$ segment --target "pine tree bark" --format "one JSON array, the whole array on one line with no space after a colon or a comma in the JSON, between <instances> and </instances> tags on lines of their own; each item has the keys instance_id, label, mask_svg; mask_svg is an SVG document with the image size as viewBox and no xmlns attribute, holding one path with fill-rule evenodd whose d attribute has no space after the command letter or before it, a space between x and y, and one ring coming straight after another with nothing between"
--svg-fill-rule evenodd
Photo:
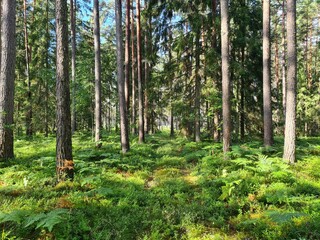
<instances>
[{"instance_id":1,"label":"pine tree bark","mask_svg":"<svg viewBox=\"0 0 320 240\"><path fill-rule=\"evenodd\" d=\"M231 116L230 93L230 88L229 55L229 34L228 11L228 0L222 0L220 4L221 10L221 43L222 65L222 97L223 127L223 151L225 155L225 159L227 159L227 154L230 150L231 128Z\"/></svg>"},{"instance_id":2,"label":"pine tree bark","mask_svg":"<svg viewBox=\"0 0 320 240\"><path fill-rule=\"evenodd\" d=\"M148 84L150 79L149 70L150 72L148 60L146 56L144 67L144 107L144 128L145 134L148 134L149 132L149 103L149 93ZM148 39L147 34L146 32L145 39L145 44L146 48L145 53L148 54Z\"/></svg>"},{"instance_id":3,"label":"pine tree bark","mask_svg":"<svg viewBox=\"0 0 320 240\"><path fill-rule=\"evenodd\" d=\"M1 55L2 49L2 0L0 0L0 70L1 68L1 57L2 53Z\"/></svg>"},{"instance_id":4,"label":"pine tree bark","mask_svg":"<svg viewBox=\"0 0 320 240\"><path fill-rule=\"evenodd\" d=\"M77 123L76 104L76 26L76 12L77 4L76 0L70 0L70 10L71 40L71 67L72 87L72 133L76 132L77 127Z\"/></svg>"},{"instance_id":5,"label":"pine tree bark","mask_svg":"<svg viewBox=\"0 0 320 240\"><path fill-rule=\"evenodd\" d=\"M138 87L138 101L139 107L138 105L139 113L139 143L144 143L145 139L144 126L144 113L143 94L142 73L142 61L141 56L142 58L141 45L141 26L140 5L140 0L136 0L137 22L137 57Z\"/></svg>"},{"instance_id":6,"label":"pine tree bark","mask_svg":"<svg viewBox=\"0 0 320 240\"><path fill-rule=\"evenodd\" d=\"M273 145L273 136L272 117L271 94L271 71L270 64L271 60L270 41L270 0L263 0L263 103L264 135L264 145L267 147Z\"/></svg>"},{"instance_id":7,"label":"pine tree bark","mask_svg":"<svg viewBox=\"0 0 320 240\"><path fill-rule=\"evenodd\" d=\"M245 136L245 77L242 75L241 74L240 85L241 85L240 90L240 137L241 141L243 141ZM245 66L245 47L243 46L241 50L241 62L243 69Z\"/></svg>"},{"instance_id":8,"label":"pine tree bark","mask_svg":"<svg viewBox=\"0 0 320 240\"><path fill-rule=\"evenodd\" d=\"M44 122L45 120L45 137L48 137L49 133L49 105L49 96L48 98L49 92L48 80L49 76L48 72L49 70L49 59L50 43L50 39L49 26L50 22L49 17L49 0L47 0L46 3L46 61L46 68L47 72L45 82L45 98L45 117Z\"/></svg>"},{"instance_id":9,"label":"pine tree bark","mask_svg":"<svg viewBox=\"0 0 320 240\"><path fill-rule=\"evenodd\" d=\"M282 69L282 103L284 120L285 122L286 114L286 92L287 94L286 87L286 81L287 83L286 76L286 42L285 37L286 39L285 28L286 15L285 12L285 0L283 0L282 3L282 55L281 61Z\"/></svg>"},{"instance_id":10,"label":"pine tree bark","mask_svg":"<svg viewBox=\"0 0 320 240\"><path fill-rule=\"evenodd\" d=\"M57 129L56 136L57 140L56 145L56 169L58 181L63 181L66 179L73 179L74 173L72 151L71 128L70 96L70 92L68 50L68 28L67 13L68 9L67 4L67 0L56 0L56 37L57 41L56 58L56 99L57 103L56 124Z\"/></svg>"},{"instance_id":11,"label":"pine tree bark","mask_svg":"<svg viewBox=\"0 0 320 240\"><path fill-rule=\"evenodd\" d=\"M279 38L279 34L277 33L278 29L278 22L277 24L278 19L277 18L275 25L275 31L274 36L275 40L274 47L274 61L275 77L274 75L275 80L275 84L277 89L279 89L280 85L279 64L279 44L278 40ZM279 91L277 91L277 106L279 106L282 104L279 105L278 100L280 103L279 98Z\"/></svg>"},{"instance_id":12,"label":"pine tree bark","mask_svg":"<svg viewBox=\"0 0 320 240\"><path fill-rule=\"evenodd\" d=\"M217 4L217 0L212 0L212 26L213 24L212 31L212 35L211 44L213 50L214 48L217 52L218 51L217 46L217 37L216 20L217 22L216 16ZM213 135L214 141L218 142L220 138L219 123L219 119L220 113L219 115L219 110L217 110L214 112L213 123ZM218 74L214 73L214 79L213 83L214 87L218 87Z\"/></svg>"},{"instance_id":13,"label":"pine tree bark","mask_svg":"<svg viewBox=\"0 0 320 240\"><path fill-rule=\"evenodd\" d=\"M25 58L25 67L26 67L25 71L27 82L27 102L25 119L26 121L26 136L31 137L33 133L32 126L32 102L31 86L30 71L31 51L30 53L29 41L27 25L27 4L26 0L23 1L24 19L24 28Z\"/></svg>"},{"instance_id":14,"label":"pine tree bark","mask_svg":"<svg viewBox=\"0 0 320 240\"><path fill-rule=\"evenodd\" d=\"M122 152L125 153L129 150L129 136L128 134L129 130L128 126L127 105L126 99L125 82L123 68L124 63L123 60L123 55L122 32L122 13L121 0L115 0L115 5L116 27L116 33L117 55L117 70L118 86L119 106L120 120L121 142Z\"/></svg>"},{"instance_id":15,"label":"pine tree bark","mask_svg":"<svg viewBox=\"0 0 320 240\"><path fill-rule=\"evenodd\" d=\"M296 82L297 66L296 43L296 0L287 0L287 54L288 58L287 81L287 87L286 91L287 95L286 108L285 133L284 148L284 152L283 159L287 161L291 164L295 162L295 152L296 130Z\"/></svg>"},{"instance_id":16,"label":"pine tree bark","mask_svg":"<svg viewBox=\"0 0 320 240\"><path fill-rule=\"evenodd\" d=\"M130 36L131 32L130 27L130 9L131 3L130 5L130 0L126 0L126 19L125 36L126 34L125 43L125 90L126 110L128 114L129 112L130 101L129 98L129 92L130 72Z\"/></svg>"},{"instance_id":17,"label":"pine tree bark","mask_svg":"<svg viewBox=\"0 0 320 240\"><path fill-rule=\"evenodd\" d=\"M131 24L131 60L132 58L131 64L132 84L132 104L131 108L132 113L131 116L132 134L137 134L136 117L136 60L135 45L135 41L134 22L134 17L133 2L132 5Z\"/></svg>"},{"instance_id":18,"label":"pine tree bark","mask_svg":"<svg viewBox=\"0 0 320 240\"><path fill-rule=\"evenodd\" d=\"M99 0L94 0L94 13L93 11L94 19L94 37L95 59L95 116L95 141L97 146L101 145L100 141L101 137L100 129L101 131L101 59L100 38L100 31L99 4Z\"/></svg>"},{"instance_id":19,"label":"pine tree bark","mask_svg":"<svg viewBox=\"0 0 320 240\"><path fill-rule=\"evenodd\" d=\"M172 71L172 66L171 68L170 66L170 71L169 74L170 74L169 78L170 84L170 136L173 137L175 133L174 132L174 119L173 102L173 96L174 92L173 87L173 82L174 74ZM169 43L168 50L169 64L172 65L172 30L170 25L169 32ZM170 20L170 24L171 26L171 22Z\"/></svg>"},{"instance_id":20,"label":"pine tree bark","mask_svg":"<svg viewBox=\"0 0 320 240\"><path fill-rule=\"evenodd\" d=\"M200 29L198 29L196 34L195 45L195 71L195 100L194 105L195 113L194 111L195 117L194 125L195 131L195 139L196 143L201 141L200 136L200 99L201 85L200 66Z\"/></svg>"},{"instance_id":21,"label":"pine tree bark","mask_svg":"<svg viewBox=\"0 0 320 240\"><path fill-rule=\"evenodd\" d=\"M146 23L147 21L145 35L145 64L144 71L145 69L144 80L144 91L144 129L146 134L148 134L150 129L149 125L150 125L149 101L149 88L148 86L151 79L151 66L150 62L152 39L151 15L149 13L147 17L146 15ZM145 7L147 10L148 6L147 2Z\"/></svg>"},{"instance_id":22,"label":"pine tree bark","mask_svg":"<svg viewBox=\"0 0 320 240\"><path fill-rule=\"evenodd\" d=\"M16 50L15 46L16 40L15 34L16 28L16 0L2 0L2 14L0 15L1 19L1 58L0 85L0 159L9 159L14 157L14 152L13 145L14 147L13 124L14 98L14 84L15 72Z\"/></svg>"}]
</instances>

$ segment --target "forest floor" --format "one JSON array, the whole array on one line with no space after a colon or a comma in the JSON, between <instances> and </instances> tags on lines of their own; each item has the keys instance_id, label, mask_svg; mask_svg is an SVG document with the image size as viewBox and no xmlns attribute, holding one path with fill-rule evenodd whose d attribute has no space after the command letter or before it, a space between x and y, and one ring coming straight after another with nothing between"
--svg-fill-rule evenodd
<instances>
[{"instance_id":1,"label":"forest floor","mask_svg":"<svg viewBox=\"0 0 320 240\"><path fill-rule=\"evenodd\" d=\"M297 143L297 164L289 166L281 160L283 139L277 139L274 147L267 149L262 148L262 143L258 141L235 145L228 161L223 160L221 144L209 142L195 143L181 137L170 138L167 133L160 133L153 136L147 136L147 143L140 146L135 138L131 143L131 151L125 155L120 154L119 136L113 135L105 135L101 149L95 148L90 135L78 132L73 139L73 147L75 166L75 181L56 184L55 175L55 138L36 137L32 140L17 139L15 143L16 160L0 164L0 224L2 239L121 239L125 240L136 239L289 239L320 239L320 138L300 138Z\"/></svg>"}]
</instances>

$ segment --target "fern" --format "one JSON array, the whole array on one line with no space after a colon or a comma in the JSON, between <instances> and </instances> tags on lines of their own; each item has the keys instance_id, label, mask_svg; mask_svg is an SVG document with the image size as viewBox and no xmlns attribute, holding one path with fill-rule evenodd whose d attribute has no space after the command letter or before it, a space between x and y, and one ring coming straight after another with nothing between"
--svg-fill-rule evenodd
<instances>
[{"instance_id":1,"label":"fern","mask_svg":"<svg viewBox=\"0 0 320 240\"><path fill-rule=\"evenodd\" d=\"M305 213L297 212L288 212L272 211L268 211L265 213L267 217L268 217L274 222L280 224L282 224L292 220L293 218L297 218L302 217L307 215Z\"/></svg>"},{"instance_id":2,"label":"fern","mask_svg":"<svg viewBox=\"0 0 320 240\"><path fill-rule=\"evenodd\" d=\"M232 195L232 194L236 187L237 186L242 182L241 178L240 180L236 180L232 182L228 183L226 183L226 185L221 187L222 193L220 197L219 196L219 200L225 200Z\"/></svg>"},{"instance_id":3,"label":"fern","mask_svg":"<svg viewBox=\"0 0 320 240\"><path fill-rule=\"evenodd\" d=\"M107 196L114 194L113 190L108 188L102 187L101 187L90 191L85 194L86 195L89 197L94 197L94 196L98 197L102 197Z\"/></svg>"},{"instance_id":4,"label":"fern","mask_svg":"<svg viewBox=\"0 0 320 240\"><path fill-rule=\"evenodd\" d=\"M53 227L57 224L58 224L64 221L65 220L65 216L68 212L68 210L64 209L56 209L46 214L46 216L41 219L38 223L36 227L37 228L47 228L49 232L51 232Z\"/></svg>"},{"instance_id":5,"label":"fern","mask_svg":"<svg viewBox=\"0 0 320 240\"><path fill-rule=\"evenodd\" d=\"M246 167L247 165L251 165L252 163L252 161L245 158L238 158L234 160L230 160L238 166L242 167Z\"/></svg>"},{"instance_id":6,"label":"fern","mask_svg":"<svg viewBox=\"0 0 320 240\"><path fill-rule=\"evenodd\" d=\"M101 178L102 177L96 176L91 176L81 179L81 184L80 182L81 187L86 186L84 185L90 184L96 186L96 185L100 185L101 181L102 181Z\"/></svg>"},{"instance_id":7,"label":"fern","mask_svg":"<svg viewBox=\"0 0 320 240\"><path fill-rule=\"evenodd\" d=\"M41 228L45 228L49 231L51 232L54 226L64 221L65 217L66 213L67 215L68 210L64 209L56 209L47 213L39 213L35 214L30 212L31 211L19 210L15 210L10 213L8 213L0 212L0 223L9 222L14 222L18 224L23 224L24 228L26 228L35 224L36 224L36 229Z\"/></svg>"},{"instance_id":8,"label":"fern","mask_svg":"<svg viewBox=\"0 0 320 240\"><path fill-rule=\"evenodd\" d=\"M32 215L27 218L26 221L25 227L27 227L36 224L36 229L41 228L45 228L50 232L51 232L54 226L64 221L65 219L65 217L68 212L68 210L64 209L56 209L47 213L41 213Z\"/></svg>"},{"instance_id":9,"label":"fern","mask_svg":"<svg viewBox=\"0 0 320 240\"><path fill-rule=\"evenodd\" d=\"M15 210L10 213L8 213L0 212L0 223L9 222L14 222L20 224L25 218L28 214L28 211L22 210Z\"/></svg>"},{"instance_id":10,"label":"fern","mask_svg":"<svg viewBox=\"0 0 320 240\"><path fill-rule=\"evenodd\" d=\"M32 215L27 218L26 221L25 228L30 226L44 218L47 215L44 213L40 213L38 214Z\"/></svg>"}]
</instances>

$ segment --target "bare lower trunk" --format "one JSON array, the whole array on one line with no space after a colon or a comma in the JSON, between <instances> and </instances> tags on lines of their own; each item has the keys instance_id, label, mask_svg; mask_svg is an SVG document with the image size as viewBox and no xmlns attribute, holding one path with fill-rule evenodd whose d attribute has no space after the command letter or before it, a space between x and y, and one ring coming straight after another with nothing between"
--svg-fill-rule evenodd
<instances>
[{"instance_id":1,"label":"bare lower trunk","mask_svg":"<svg viewBox=\"0 0 320 240\"><path fill-rule=\"evenodd\" d=\"M100 31L99 4L99 0L94 0L94 37L95 59L95 140L96 144L100 146L101 132L100 134L101 126L101 60L100 39Z\"/></svg>"},{"instance_id":2,"label":"bare lower trunk","mask_svg":"<svg viewBox=\"0 0 320 240\"><path fill-rule=\"evenodd\" d=\"M216 16L217 4L217 0L212 0L212 25L213 23L212 32L212 36L211 45L213 49L218 50L217 47L217 39L216 20L217 22ZM219 121L219 111L217 108L214 113L213 122L213 135L214 141L218 142L220 138ZM214 79L213 84L215 88L218 88L218 74L214 73Z\"/></svg>"},{"instance_id":3,"label":"bare lower trunk","mask_svg":"<svg viewBox=\"0 0 320 240\"><path fill-rule=\"evenodd\" d=\"M142 63L141 54L142 56L141 47L141 32L140 11L140 0L136 0L137 16L137 59L138 79L138 89L139 117L139 143L144 143L145 139L144 126L144 114L143 95L142 72Z\"/></svg>"},{"instance_id":4,"label":"bare lower trunk","mask_svg":"<svg viewBox=\"0 0 320 240\"><path fill-rule=\"evenodd\" d=\"M2 49L2 43L1 45L2 41L2 0L0 0L0 70L1 68L1 56L2 54L1 55Z\"/></svg>"},{"instance_id":5,"label":"bare lower trunk","mask_svg":"<svg viewBox=\"0 0 320 240\"><path fill-rule=\"evenodd\" d=\"M173 91L174 72L173 74L172 69L171 67L169 72L170 90L170 136L173 137L175 133L174 132L174 118L173 103L174 89ZM169 34L168 52L169 62L170 66L172 63L172 35L171 22L171 18L170 21L170 26L168 34Z\"/></svg>"},{"instance_id":6,"label":"bare lower trunk","mask_svg":"<svg viewBox=\"0 0 320 240\"><path fill-rule=\"evenodd\" d=\"M226 154L230 151L231 127L231 117L230 94L230 83L229 60L229 35L228 12L228 0L222 0L220 6L221 4L221 43L222 65L222 95L223 101L222 105L223 119L223 151L225 155L225 158L227 158Z\"/></svg>"},{"instance_id":7,"label":"bare lower trunk","mask_svg":"<svg viewBox=\"0 0 320 240\"><path fill-rule=\"evenodd\" d=\"M70 98L69 73L68 66L69 68L68 53L68 33L67 10L67 0L56 0L56 31L57 47L56 52L57 56L56 65L56 99L57 103L56 124L57 129L56 134L57 141L56 144L56 168L58 181L62 181L66 179L73 179L74 173L72 151L71 128Z\"/></svg>"},{"instance_id":8,"label":"bare lower trunk","mask_svg":"<svg viewBox=\"0 0 320 240\"><path fill-rule=\"evenodd\" d=\"M279 71L279 48L278 39L278 35L277 33L273 33L275 34L275 46L274 61L275 77L275 81L277 89L278 89L280 80ZM275 30L277 30L278 26L276 22L275 25Z\"/></svg>"},{"instance_id":9,"label":"bare lower trunk","mask_svg":"<svg viewBox=\"0 0 320 240\"><path fill-rule=\"evenodd\" d=\"M263 3L263 102L264 134L264 146L271 146L273 143L272 117L271 96L271 79L270 58L271 60L270 53L270 0L264 0Z\"/></svg>"},{"instance_id":10,"label":"bare lower trunk","mask_svg":"<svg viewBox=\"0 0 320 240\"><path fill-rule=\"evenodd\" d=\"M195 120L194 124L195 130L195 140L196 142L200 142L201 141L200 136L200 101L201 85L200 66L200 31L198 30L196 34L196 39L195 48L196 46L195 53L196 53L195 60L195 65L196 63L195 70L195 107L194 105L195 111Z\"/></svg>"},{"instance_id":11,"label":"bare lower trunk","mask_svg":"<svg viewBox=\"0 0 320 240\"><path fill-rule=\"evenodd\" d=\"M286 18L285 13L285 0L283 0L282 7L282 57L281 61L282 69L282 103L284 120L285 122L286 112L286 92L287 94L286 87L286 52L285 33L285 22Z\"/></svg>"},{"instance_id":12,"label":"bare lower trunk","mask_svg":"<svg viewBox=\"0 0 320 240\"><path fill-rule=\"evenodd\" d=\"M245 89L244 82L245 84L244 76L241 76L240 99L240 138L243 142L245 135ZM242 61L244 64L244 49L242 52Z\"/></svg>"},{"instance_id":13,"label":"bare lower trunk","mask_svg":"<svg viewBox=\"0 0 320 240\"><path fill-rule=\"evenodd\" d=\"M144 130L147 135L149 129L148 128L149 117L148 114L148 91L149 73L149 65L148 61L149 47L148 32L146 32L145 37L145 64L144 71L145 69L144 80L145 80L144 83L145 88L144 95ZM149 29L149 26L148 27Z\"/></svg>"},{"instance_id":14,"label":"bare lower trunk","mask_svg":"<svg viewBox=\"0 0 320 240\"><path fill-rule=\"evenodd\" d=\"M295 163L295 151L296 129L296 79L297 67L296 44L296 4L295 0L287 0L287 39L288 59L287 82L287 91L286 112L285 131L284 152L283 159L291 163Z\"/></svg>"},{"instance_id":15,"label":"bare lower trunk","mask_svg":"<svg viewBox=\"0 0 320 240\"><path fill-rule=\"evenodd\" d=\"M29 42L27 24L27 13L26 8L27 10L27 4L26 0L24 0L24 30L25 50L25 55L26 67L25 71L27 82L27 96L26 113L25 118L26 116L26 135L30 137L31 137L33 132L32 127L32 105L31 100L32 102L31 89L30 70L30 65L31 55L29 47Z\"/></svg>"},{"instance_id":16,"label":"bare lower trunk","mask_svg":"<svg viewBox=\"0 0 320 240\"><path fill-rule=\"evenodd\" d=\"M280 89L279 91L281 85L280 84L280 70L279 65L280 67L279 56L279 41L278 43L279 35L276 33L278 28L277 22L275 25L275 37L274 35L275 43L274 61L275 77L275 81L276 89L278 89L278 91L276 93L276 99L277 103L276 104L277 108L276 113L276 119L275 119L277 126L280 122L280 118L279 117L280 113L279 111L281 108Z\"/></svg>"},{"instance_id":17,"label":"bare lower trunk","mask_svg":"<svg viewBox=\"0 0 320 240\"><path fill-rule=\"evenodd\" d=\"M132 134L137 134L136 119L136 71L136 58L135 47L135 43L134 38L135 40L134 29L134 12L133 7L132 5L131 24L131 56L132 60L131 64L132 64L131 70L132 78L132 111L131 120L132 130Z\"/></svg>"},{"instance_id":18,"label":"bare lower trunk","mask_svg":"<svg viewBox=\"0 0 320 240\"><path fill-rule=\"evenodd\" d=\"M49 88L48 83L49 79L49 75L47 72L45 82L45 120L44 118L45 124L45 137L48 137L49 133L49 115L48 117L49 111L48 100L50 99L48 98L49 92ZM49 0L47 0L46 3L46 68L48 73L49 67L49 54L50 42L49 23Z\"/></svg>"},{"instance_id":19,"label":"bare lower trunk","mask_svg":"<svg viewBox=\"0 0 320 240\"><path fill-rule=\"evenodd\" d=\"M72 133L76 132L77 127L76 123L77 121L76 108L76 30L75 25L76 25L75 21L76 17L76 0L70 0L70 10L71 38L71 45L72 49L71 51L72 55L71 62L71 67L72 75L71 73L72 79Z\"/></svg>"},{"instance_id":20,"label":"bare lower trunk","mask_svg":"<svg viewBox=\"0 0 320 240\"><path fill-rule=\"evenodd\" d=\"M220 140L219 121L219 113L217 110L214 114L213 122L214 130L213 137L215 142L217 142Z\"/></svg>"},{"instance_id":21,"label":"bare lower trunk","mask_svg":"<svg viewBox=\"0 0 320 240\"><path fill-rule=\"evenodd\" d=\"M130 0L126 0L126 19L125 38L125 93L126 109L127 107L126 111L129 112L129 104L130 106L129 97L129 91L130 71L130 27L130 9L131 3L130 5Z\"/></svg>"},{"instance_id":22,"label":"bare lower trunk","mask_svg":"<svg viewBox=\"0 0 320 240\"><path fill-rule=\"evenodd\" d=\"M1 55L0 88L0 159L8 159L14 157L13 140L13 122L14 100L14 88L15 66L16 57L15 42L16 42L15 37L16 21L15 23L16 1L14 0L2 0L1 31L2 29L1 38Z\"/></svg>"},{"instance_id":23,"label":"bare lower trunk","mask_svg":"<svg viewBox=\"0 0 320 240\"><path fill-rule=\"evenodd\" d=\"M118 84L119 106L120 120L121 142L122 152L125 153L129 150L129 146L128 125L127 108L125 96L125 81L123 71L123 55L122 32L122 15L121 0L115 0L115 4L116 26L116 33L117 55L117 70Z\"/></svg>"}]
</instances>

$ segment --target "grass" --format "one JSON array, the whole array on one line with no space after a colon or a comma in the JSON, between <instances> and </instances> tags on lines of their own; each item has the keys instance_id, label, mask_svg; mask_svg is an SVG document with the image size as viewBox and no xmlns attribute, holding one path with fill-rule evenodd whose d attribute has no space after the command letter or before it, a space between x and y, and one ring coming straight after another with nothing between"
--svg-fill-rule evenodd
<instances>
[{"instance_id":1,"label":"grass","mask_svg":"<svg viewBox=\"0 0 320 240\"><path fill-rule=\"evenodd\" d=\"M221 144L208 142L194 143L180 137L172 138L166 133L148 136L146 144L139 145L136 139L132 139L130 152L124 156L120 151L119 137L115 135L106 135L101 149L96 149L90 136L80 132L73 137L73 150L76 169L74 182L55 183L55 138L36 137L32 140L18 139L15 144L16 160L0 163L0 217L1 239L162 239L320 239L320 156L320 138L300 138L297 144L298 163L290 166L282 161L282 139L277 139L274 147L265 150L258 141L233 146L230 161L224 161L221 152Z\"/></svg>"}]
</instances>

